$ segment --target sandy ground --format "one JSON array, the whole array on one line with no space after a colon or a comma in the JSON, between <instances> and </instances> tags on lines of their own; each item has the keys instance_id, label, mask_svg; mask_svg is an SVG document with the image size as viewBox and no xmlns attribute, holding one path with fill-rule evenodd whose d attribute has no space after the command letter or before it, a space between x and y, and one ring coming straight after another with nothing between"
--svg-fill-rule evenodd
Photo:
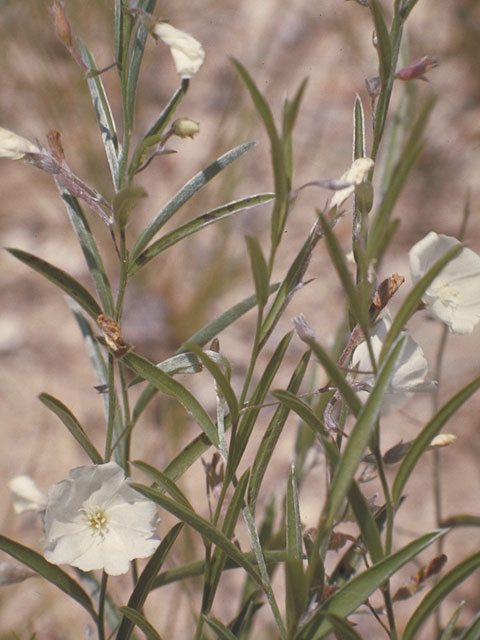
<instances>
[{"instance_id":1,"label":"sandy ground","mask_svg":"<svg viewBox=\"0 0 480 640\"><path fill-rule=\"evenodd\" d=\"M132 237L170 195L203 166L237 143L256 139L258 146L229 170L228 180L213 183L179 214L178 221L197 215L227 200L272 189L267 138L228 57L237 57L250 71L278 117L284 94L291 96L305 75L310 78L295 134L295 187L314 179L339 176L350 164L352 105L357 92L370 114L364 79L376 75L376 53L371 44L372 29L367 10L352 2L311 3L306 0L164 2L160 14L204 42L208 58L178 112L202 123L199 137L174 143L179 154L165 157L138 178L151 197L141 205L131 226ZM66 476L70 468L87 463L86 458L53 415L37 399L39 392L49 392L73 409L97 446L101 447L104 422L101 400L93 389L95 382L76 326L63 296L55 288L4 252L0 256L0 400L3 444L0 454L1 533L41 550L41 525L34 516L15 517L5 484L17 473L30 473L43 489ZM459 228L466 192L470 190L472 216L466 233L470 247L479 252L480 88L478 61L480 6L473 0L460 0L439 8L436 0L421 0L413 13L407 33L407 61L433 54L441 65L416 87L422 98L434 93L438 99L426 136L425 149L395 211L402 228L384 263L384 276L397 271L408 278L393 307L403 300L410 285L407 258L408 248L430 230L454 234ZM61 131L68 161L75 171L108 197L112 195L98 133L82 74L53 35L45 1L3 2L0 24L3 82L0 97L0 124L29 138L43 140L51 127ZM268 247L267 208L260 208L206 231L145 270L131 282L124 326L125 337L144 355L158 362L174 352L180 343L211 318L253 290L245 265L244 234L257 234ZM31 167L1 159L0 237L3 246L24 249L53 262L89 286L88 274L52 179ZM0 638L36 636L37 640L80 638L88 618L53 588L36 579L0 590ZM480 398L473 398L447 426L458 442L443 454L444 514L478 513L480 441L478 437ZM310 266L311 284L298 293L271 341L270 353L299 311L306 314L323 345L330 344L343 311L342 291L323 248L319 247ZM133 456L161 466L196 432L180 410L159 400L138 427ZM165 638L192 638L193 618L202 596L197 581L180 588L170 586L150 597L146 613ZM179 84L167 50L150 42L138 98L137 128L145 130ZM397 546L435 527L431 481L431 459L427 455L408 487L408 498L398 518ZM78 35L87 41L100 67L111 62L111 3L69 2L69 12ZM441 391L443 401L478 374L479 328L472 336L452 336L448 342ZM326 196L322 191L301 194L288 225L277 275L281 275L300 246ZM384 447L412 438L431 413L430 401L421 399L384 423ZM268 502L270 491L282 498L292 454L296 425L292 418L267 477L259 508ZM221 336L222 349L232 363L235 381L245 372L244 345L251 339L253 316L247 316ZM480 580L475 574L454 592L444 610L444 619L465 599L464 622L479 608ZM433 364L441 329L423 314L411 321L409 328ZM451 532L444 547L450 563L478 550L476 529ZM318 487L323 478L317 468L302 494L302 521L313 527L319 514ZM222 583L213 612L226 622L233 613L239 580L229 578ZM208 514L200 463L181 482L201 512ZM186 534L179 540L168 566L202 557L195 536ZM180 379L213 408L213 388L205 373L195 379ZM88 215L106 253L109 272L114 279L116 266L107 235L99 222ZM258 638L275 638L266 606L258 621ZM115 109L120 99L114 71L103 76ZM385 637L363 618L356 618L364 638ZM400 621L420 602L418 596L398 606ZM349 224L347 218L336 229L347 252ZM294 363L302 352L301 342L293 340L287 363ZM128 580L117 580L113 588L122 599L128 591ZM417 570L412 564L393 583L398 586ZM173 522L167 515L162 516L161 533ZM289 367L275 386L285 385ZM394 105L401 95L401 85L394 90ZM377 490L367 485L367 496Z\"/></svg>"}]
</instances>

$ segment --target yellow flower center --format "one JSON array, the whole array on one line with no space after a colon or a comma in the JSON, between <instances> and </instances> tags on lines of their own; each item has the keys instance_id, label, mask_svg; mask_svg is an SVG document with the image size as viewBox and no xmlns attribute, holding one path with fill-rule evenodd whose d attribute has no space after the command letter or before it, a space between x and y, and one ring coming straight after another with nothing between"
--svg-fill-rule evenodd
<instances>
[{"instance_id":1,"label":"yellow flower center","mask_svg":"<svg viewBox=\"0 0 480 640\"><path fill-rule=\"evenodd\" d=\"M93 533L99 534L103 536L107 533L108 529L108 519L105 513L102 509L98 509L93 511L86 511L86 518L88 526L90 527Z\"/></svg>"},{"instance_id":2,"label":"yellow flower center","mask_svg":"<svg viewBox=\"0 0 480 640\"><path fill-rule=\"evenodd\" d=\"M447 306L452 306L454 307L458 306L458 300L459 294L458 289L452 287L447 284L443 284L435 288L435 293L443 304Z\"/></svg>"}]
</instances>

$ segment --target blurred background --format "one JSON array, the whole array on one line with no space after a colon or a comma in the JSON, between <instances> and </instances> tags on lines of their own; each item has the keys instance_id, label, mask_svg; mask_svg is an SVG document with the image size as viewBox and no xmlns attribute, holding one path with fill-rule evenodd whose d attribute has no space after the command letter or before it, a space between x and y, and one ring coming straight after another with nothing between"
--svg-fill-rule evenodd
<instances>
[{"instance_id":1,"label":"blurred background","mask_svg":"<svg viewBox=\"0 0 480 640\"><path fill-rule=\"evenodd\" d=\"M156 13L203 42L207 58L176 114L200 121L201 133L193 140L172 140L169 146L179 153L157 158L137 179L150 195L137 209L128 231L132 239L185 181L231 147L253 139L259 143L193 198L175 217L175 226L224 202L273 188L267 136L228 57L238 58L249 71L279 119L284 95L292 96L305 76L309 79L294 137L294 187L316 179L339 177L351 164L352 105L356 94L362 98L368 126L372 115L364 80L378 74L369 10L352 1L257 0L164 0ZM0 406L2 445L0 452L1 533L41 551L41 522L33 515L14 516L5 483L16 474L29 473L43 489L67 476L68 470L88 460L57 419L36 398L43 391L57 397L73 410L97 446L101 446L105 426L101 402L78 329L62 294L4 251L0 252ZM402 59L408 64L430 54L441 64L413 87L420 103L433 93L438 98L426 134L425 147L393 215L401 220L400 230L383 264L381 278L398 271L408 279L391 308L398 306L410 288L408 249L429 231L456 235L469 192L471 212L466 238L470 247L480 253L480 65L479 60L480 4L475 0L440 3L436 0L420 0L408 22ZM46 0L2 0L0 18L0 61L3 71L0 98L0 125L43 145L52 127L61 133L67 161L77 174L109 199L114 195L84 75L54 34ZM210 227L162 255L134 276L128 293L123 335L143 355L156 362L164 359L201 326L253 291L243 235L257 234L268 251L268 204ZM54 263L90 287L88 274L52 177L31 166L2 159L0 163L0 245L23 249ZM82 636L87 615L52 587L34 579L0 589L0 636L60 640ZM465 405L446 430L457 435L456 444L442 453L444 476L444 514L478 513L480 440L478 396ZM324 346L330 346L344 311L342 290L323 247L319 244L307 276L315 280L297 294L270 342L272 351L297 313L304 312ZM136 429L133 456L162 467L196 432L181 409L171 402L157 399ZM139 139L179 85L168 47L148 41L137 99L136 131ZM193 581L179 588L174 585L149 596L146 614L166 638L189 638L200 602L200 583ZM66 1L74 34L86 42L100 69L113 61L113 2L94 0ZM397 546L435 527L431 479L431 455L426 455L407 488L407 500L398 516ZM440 397L444 401L479 373L479 329L471 336L452 336L448 341ZM276 277L281 277L300 247L329 193L306 189L298 199L288 223ZM422 398L384 422L384 447L413 438L431 414L431 400ZM281 501L295 444L296 422L292 416L266 480L259 512L276 490ZM234 380L244 374L254 315L249 313L220 337L221 350L232 363ZM425 350L432 368L442 329L421 313L412 318L408 329ZM474 575L455 591L444 611L445 621L462 599L467 601L461 621L467 622L479 606L480 576ZM446 540L447 567L478 549L478 532L466 529L453 532ZM304 527L314 526L319 513L318 486L324 476L317 468L301 502ZM181 482L200 512L209 514L200 461ZM213 613L226 622L233 615L238 581L222 582ZM91 210L86 213L103 249L111 279L115 281L117 265L106 230ZM168 566L202 557L194 535L183 533ZM181 379L209 406L214 407L213 385L207 374ZM102 76L119 123L120 94L115 69ZM258 622L258 638L275 638L266 607ZM335 229L346 251L350 251L349 215ZM122 601L130 586L127 578L110 582ZM397 606L400 618L418 604L420 595ZM304 348L294 338L289 358L295 363ZM394 107L406 86L398 81L393 93ZM162 514L160 533L167 531L172 521ZM360 633L368 633L369 624L357 618ZM291 372L287 369L275 386L284 386ZM322 371L317 371L317 385L326 382ZM403 574L406 579L417 570L410 565ZM393 2L383 1L387 18Z\"/></svg>"}]
</instances>

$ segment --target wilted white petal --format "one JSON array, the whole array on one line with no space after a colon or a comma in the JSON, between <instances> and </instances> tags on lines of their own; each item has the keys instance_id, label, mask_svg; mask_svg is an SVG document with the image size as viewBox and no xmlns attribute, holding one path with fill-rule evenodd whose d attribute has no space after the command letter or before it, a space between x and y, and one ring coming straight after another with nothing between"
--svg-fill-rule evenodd
<instances>
[{"instance_id":1,"label":"wilted white petal","mask_svg":"<svg viewBox=\"0 0 480 640\"><path fill-rule=\"evenodd\" d=\"M101 569L112 576L128 572L130 560L151 556L160 542L155 533L158 518L156 505L130 487L121 467L114 462L80 467L69 471L70 478L50 487L45 515L46 546L44 552L46 559L55 564L69 564L85 571Z\"/></svg>"},{"instance_id":2,"label":"wilted white petal","mask_svg":"<svg viewBox=\"0 0 480 640\"><path fill-rule=\"evenodd\" d=\"M392 376L383 397L382 404L382 413L387 413L397 409L407 402L413 392L434 391L435 383L425 381L428 371L428 365L423 350L405 331L405 340ZM372 387L375 383L375 377L372 363L366 342L362 342L354 351L352 356L351 367L359 371L354 374L353 383ZM371 338L371 343L374 356L377 363L387 334L392 324L390 313L385 309L382 317L377 324ZM358 390L357 394L364 403L369 395L369 390Z\"/></svg>"},{"instance_id":3,"label":"wilted white petal","mask_svg":"<svg viewBox=\"0 0 480 640\"><path fill-rule=\"evenodd\" d=\"M480 322L480 256L470 249L464 247L458 256L451 260L434 280L424 293L422 300L428 309L440 320L446 324L451 332L458 333L471 333L476 325ZM456 238L431 232L412 247L409 253L410 269L414 283L418 282L433 265L452 248L461 244Z\"/></svg>"},{"instance_id":4,"label":"wilted white petal","mask_svg":"<svg viewBox=\"0 0 480 640\"><path fill-rule=\"evenodd\" d=\"M39 151L38 147L26 139L4 128L0 127L0 157L6 157L15 160L23 158L28 153L38 153Z\"/></svg>"},{"instance_id":5,"label":"wilted white petal","mask_svg":"<svg viewBox=\"0 0 480 640\"><path fill-rule=\"evenodd\" d=\"M200 42L189 34L174 27L168 23L164 22L158 22L153 26L152 31L154 35L160 37L163 42L170 48L177 72L183 78L190 78L195 75L203 63L205 56L205 52Z\"/></svg>"},{"instance_id":6,"label":"wilted white petal","mask_svg":"<svg viewBox=\"0 0 480 640\"><path fill-rule=\"evenodd\" d=\"M339 206L354 192L355 186L361 183L366 177L373 166L375 162L370 158L367 157L363 158L358 158L354 161L349 169L343 174L339 180L339 182L351 183L351 185L335 192L330 201L330 207Z\"/></svg>"},{"instance_id":7,"label":"wilted white petal","mask_svg":"<svg viewBox=\"0 0 480 640\"><path fill-rule=\"evenodd\" d=\"M37 486L32 478L27 475L19 475L11 479L7 485L11 493L15 513L19 514L28 511L44 511L46 504L46 496Z\"/></svg>"}]
</instances>

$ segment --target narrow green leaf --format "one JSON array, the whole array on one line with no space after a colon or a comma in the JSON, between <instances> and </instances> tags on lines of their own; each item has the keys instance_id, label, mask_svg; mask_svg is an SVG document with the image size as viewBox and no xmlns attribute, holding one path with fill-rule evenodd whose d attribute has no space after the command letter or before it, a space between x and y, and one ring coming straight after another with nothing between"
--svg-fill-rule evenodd
<instances>
[{"instance_id":1,"label":"narrow green leaf","mask_svg":"<svg viewBox=\"0 0 480 640\"><path fill-rule=\"evenodd\" d=\"M306 337L305 342L310 347L334 385L337 387L338 391L354 415L358 415L362 405L360 400L345 379L345 375L322 347L318 343Z\"/></svg>"},{"instance_id":2,"label":"narrow green leaf","mask_svg":"<svg viewBox=\"0 0 480 640\"><path fill-rule=\"evenodd\" d=\"M446 530L439 530L425 535L415 540L396 552L390 555L352 579L330 598L322 604L309 621L301 627L296 635L294 640L319 640L331 632L333 625L326 615L333 614L338 617L345 618L352 613L377 589L403 566L446 533Z\"/></svg>"},{"instance_id":3,"label":"narrow green leaf","mask_svg":"<svg viewBox=\"0 0 480 640\"><path fill-rule=\"evenodd\" d=\"M190 526L212 543L224 551L228 557L245 570L255 583L260 585L261 581L256 568L252 562L219 530L206 520L183 505L169 498L159 491L133 482L131 486L151 500Z\"/></svg>"},{"instance_id":4,"label":"narrow green leaf","mask_svg":"<svg viewBox=\"0 0 480 640\"><path fill-rule=\"evenodd\" d=\"M326 618L331 624L333 629L336 633L337 637L341 638L343 640L364 640L360 635L355 629L353 625L345 618L340 617L332 613L326 614Z\"/></svg>"},{"instance_id":5,"label":"narrow green leaf","mask_svg":"<svg viewBox=\"0 0 480 640\"><path fill-rule=\"evenodd\" d=\"M373 259L382 256L385 251L384 245L390 226L391 215L408 176L423 147L422 137L436 99L432 97L425 102L410 131L399 158L390 174L391 178L386 186L386 190L372 222L368 241L367 254L369 262Z\"/></svg>"},{"instance_id":6,"label":"narrow green leaf","mask_svg":"<svg viewBox=\"0 0 480 640\"><path fill-rule=\"evenodd\" d=\"M413 640L418 637L417 633L430 616L447 596L454 589L480 567L480 551L464 560L443 576L426 595L416 609L410 618L405 628L402 640Z\"/></svg>"},{"instance_id":7,"label":"narrow green leaf","mask_svg":"<svg viewBox=\"0 0 480 640\"><path fill-rule=\"evenodd\" d=\"M289 473L286 496L286 560L285 565L286 587L285 598L286 622L288 633L291 635L306 610L308 598L308 586L306 582L303 568L301 523L297 484L293 467Z\"/></svg>"},{"instance_id":8,"label":"narrow green leaf","mask_svg":"<svg viewBox=\"0 0 480 640\"><path fill-rule=\"evenodd\" d=\"M204 620L209 626L217 635L220 640L238 640L237 636L225 626L216 618L203 615Z\"/></svg>"},{"instance_id":9,"label":"narrow green leaf","mask_svg":"<svg viewBox=\"0 0 480 640\"><path fill-rule=\"evenodd\" d=\"M160 114L157 119L144 135L143 139L156 135L161 134L165 128L173 114L181 102L187 91L189 86L189 79L183 79L179 88L178 88Z\"/></svg>"},{"instance_id":10,"label":"narrow green leaf","mask_svg":"<svg viewBox=\"0 0 480 640\"><path fill-rule=\"evenodd\" d=\"M207 436L212 444L218 447L218 435L216 427L202 406L185 387L155 366L154 364L130 350L123 358L123 361L138 374L147 380L165 394L177 399L194 419Z\"/></svg>"},{"instance_id":11,"label":"narrow green leaf","mask_svg":"<svg viewBox=\"0 0 480 640\"><path fill-rule=\"evenodd\" d=\"M449 262L453 260L463 249L463 245L457 245L444 254L415 285L402 304L393 321L382 348L381 359L388 350L404 328L407 322L420 305L422 296L433 281Z\"/></svg>"},{"instance_id":12,"label":"narrow green leaf","mask_svg":"<svg viewBox=\"0 0 480 640\"><path fill-rule=\"evenodd\" d=\"M113 316L114 312L114 306L112 290L98 247L82 209L77 200L57 181L57 185L65 205L70 220L76 234L88 268L96 289L104 311L108 315Z\"/></svg>"},{"instance_id":13,"label":"narrow green leaf","mask_svg":"<svg viewBox=\"0 0 480 640\"><path fill-rule=\"evenodd\" d=\"M230 540L232 539L241 509L244 503L244 497L249 478L249 472L247 469L238 482L226 513L222 528L222 533ZM206 613L211 609L221 576L226 563L227 557L224 551L217 547L214 551L210 567L210 571L204 586L204 601L201 609Z\"/></svg>"},{"instance_id":14,"label":"narrow green leaf","mask_svg":"<svg viewBox=\"0 0 480 640\"><path fill-rule=\"evenodd\" d=\"M157 488L168 493L171 497L173 499L184 505L184 506L193 510L192 506L182 491L177 486L172 479L167 476L166 474L145 462L137 460L132 462L133 466L139 469L151 477L152 479L158 486Z\"/></svg>"},{"instance_id":15,"label":"narrow green leaf","mask_svg":"<svg viewBox=\"0 0 480 640\"><path fill-rule=\"evenodd\" d=\"M202 433L187 444L182 451L177 454L164 469L164 474L173 480L179 479L200 457L206 451L210 448L211 443L207 436L203 433Z\"/></svg>"},{"instance_id":16,"label":"narrow green leaf","mask_svg":"<svg viewBox=\"0 0 480 640\"><path fill-rule=\"evenodd\" d=\"M98 304L88 291L76 280L64 271L41 259L27 252L17 249L8 248L7 250L15 257L25 264L41 274L61 289L77 302L94 320L102 311Z\"/></svg>"},{"instance_id":17,"label":"narrow green leaf","mask_svg":"<svg viewBox=\"0 0 480 640\"><path fill-rule=\"evenodd\" d=\"M140 254L150 241L162 227L180 208L185 203L199 190L220 172L238 158L248 151L255 143L249 142L238 146L224 154L203 170L198 173L179 190L165 205L156 215L137 240L131 251L130 260L131 265L135 262Z\"/></svg>"},{"instance_id":18,"label":"narrow green leaf","mask_svg":"<svg viewBox=\"0 0 480 640\"><path fill-rule=\"evenodd\" d=\"M378 0L370 0L369 5L374 20L376 39L376 47L379 60L379 74L383 86L386 85L391 73L392 59L392 50L390 38L387 27L385 23L381 6Z\"/></svg>"},{"instance_id":19,"label":"narrow green leaf","mask_svg":"<svg viewBox=\"0 0 480 640\"><path fill-rule=\"evenodd\" d=\"M450 640L454 637L455 627L458 619L463 608L465 604L465 601L462 601L459 605L450 619L441 636L438 640Z\"/></svg>"},{"instance_id":20,"label":"narrow green leaf","mask_svg":"<svg viewBox=\"0 0 480 640\"><path fill-rule=\"evenodd\" d=\"M342 249L329 223L321 213L319 217L324 237L330 257L339 276L346 296L356 322L360 325L364 335L368 335L368 305L362 303L353 280Z\"/></svg>"},{"instance_id":21,"label":"narrow green leaf","mask_svg":"<svg viewBox=\"0 0 480 640\"><path fill-rule=\"evenodd\" d=\"M248 311L252 309L257 303L256 295L252 295L236 304L209 323L203 327L192 336L180 347L179 351L185 351L187 344L194 342L202 346L206 344ZM270 294L276 292L280 286L280 282L270 285Z\"/></svg>"},{"instance_id":22,"label":"narrow green leaf","mask_svg":"<svg viewBox=\"0 0 480 640\"><path fill-rule=\"evenodd\" d=\"M404 344L404 339L400 339L391 351L379 370L376 382L365 404L360 411L355 425L348 439L332 479L325 510L325 515L322 528L326 533L330 531L343 501L348 492L355 473L366 448L380 412L381 401L386 387L389 382L397 361L398 356Z\"/></svg>"},{"instance_id":23,"label":"narrow green leaf","mask_svg":"<svg viewBox=\"0 0 480 640\"><path fill-rule=\"evenodd\" d=\"M300 85L291 102L287 97L284 101L282 112L283 117L282 126L282 145L284 157L284 163L289 190L291 188L293 169L293 130L301 103L307 84L308 78L305 78Z\"/></svg>"},{"instance_id":24,"label":"narrow green leaf","mask_svg":"<svg viewBox=\"0 0 480 640\"><path fill-rule=\"evenodd\" d=\"M354 121L353 136L353 159L356 159L366 157L365 125L365 117L362 102L360 97L357 93L354 103L354 116L353 123Z\"/></svg>"},{"instance_id":25,"label":"narrow green leaf","mask_svg":"<svg viewBox=\"0 0 480 640\"><path fill-rule=\"evenodd\" d=\"M416 438L403 459L396 475L392 490L392 498L394 503L398 503L406 483L421 456L427 449L431 441L440 431L444 425L456 412L480 387L480 376L464 387L447 402L440 409L427 424Z\"/></svg>"},{"instance_id":26,"label":"narrow green leaf","mask_svg":"<svg viewBox=\"0 0 480 640\"><path fill-rule=\"evenodd\" d=\"M107 384L107 366L102 351L91 327L77 303L69 299L69 305L80 329L84 342L84 346L93 368L99 385L103 385Z\"/></svg>"},{"instance_id":27,"label":"narrow green leaf","mask_svg":"<svg viewBox=\"0 0 480 640\"><path fill-rule=\"evenodd\" d=\"M235 393L224 373L215 361L195 343L188 344L188 347L199 359L206 369L210 372L218 386L218 388L226 402L230 412L230 417L231 423L236 424L238 419L239 410L238 403Z\"/></svg>"},{"instance_id":28,"label":"narrow green leaf","mask_svg":"<svg viewBox=\"0 0 480 640\"><path fill-rule=\"evenodd\" d=\"M146 248L136 259L130 266L129 271L130 275L134 274L139 268L168 248L172 246L184 238L197 232L212 224L229 217L239 212L244 211L267 202L273 198L274 194L266 193L245 198L228 203L203 214L166 234Z\"/></svg>"},{"instance_id":29,"label":"narrow green leaf","mask_svg":"<svg viewBox=\"0 0 480 640\"><path fill-rule=\"evenodd\" d=\"M250 510L254 512L256 502L263 479L289 414L289 408L281 404L276 410L271 420L263 437L254 460L252 467L248 492L248 502ZM287 388L290 393L295 394L298 392L306 370L312 352L308 351L303 354L290 380Z\"/></svg>"},{"instance_id":30,"label":"narrow green leaf","mask_svg":"<svg viewBox=\"0 0 480 640\"><path fill-rule=\"evenodd\" d=\"M236 437L231 444L225 475L227 479L232 478L244 453L263 403L267 394L271 387L274 378L282 362L293 334L291 331L281 340L265 369L247 405L244 409L242 416L239 423Z\"/></svg>"},{"instance_id":31,"label":"narrow green leaf","mask_svg":"<svg viewBox=\"0 0 480 640\"><path fill-rule=\"evenodd\" d=\"M117 190L119 186L119 164L118 160L120 153L120 148L114 120L106 92L103 85L100 74L95 73L91 76L87 76L88 85L93 105L97 119L112 177L113 183ZM84 43L77 39L77 44L79 48L80 54L84 62L90 70L95 71L97 68L93 57Z\"/></svg>"},{"instance_id":32,"label":"narrow green leaf","mask_svg":"<svg viewBox=\"0 0 480 640\"><path fill-rule=\"evenodd\" d=\"M264 345L274 329L288 304L294 294L302 285L302 279L306 272L314 249L318 241L321 237L320 223L318 220L313 227L309 235L291 265L279 288L276 296L263 322L260 340L260 349Z\"/></svg>"},{"instance_id":33,"label":"narrow green leaf","mask_svg":"<svg viewBox=\"0 0 480 640\"><path fill-rule=\"evenodd\" d=\"M480 613L477 613L472 623L466 628L464 630L457 640L477 640L480 636Z\"/></svg>"},{"instance_id":34,"label":"narrow green leaf","mask_svg":"<svg viewBox=\"0 0 480 640\"><path fill-rule=\"evenodd\" d=\"M102 464L104 460L88 437L77 419L74 415L61 401L46 393L39 394L40 401L52 411L64 424L75 439L81 446L94 464Z\"/></svg>"},{"instance_id":35,"label":"narrow green leaf","mask_svg":"<svg viewBox=\"0 0 480 640\"><path fill-rule=\"evenodd\" d=\"M259 242L256 237L247 235L245 238L250 259L251 267L253 275L257 300L257 303L260 309L264 308L267 302L269 294L269 278L268 267Z\"/></svg>"},{"instance_id":36,"label":"narrow green leaf","mask_svg":"<svg viewBox=\"0 0 480 640\"><path fill-rule=\"evenodd\" d=\"M132 624L138 627L145 635L148 640L163 640L159 634L153 626L147 621L143 615L136 610L131 608L127 606L122 606L118 608L125 618L129 620Z\"/></svg>"},{"instance_id":37,"label":"narrow green leaf","mask_svg":"<svg viewBox=\"0 0 480 640\"><path fill-rule=\"evenodd\" d=\"M273 247L277 246L285 225L287 210L287 199L290 188L284 159L284 151L282 142L278 134L270 107L246 69L236 60L231 59L234 66L247 87L253 102L259 114L263 121L271 146L271 153L276 196L274 209L272 213L272 228L271 233Z\"/></svg>"},{"instance_id":38,"label":"narrow green leaf","mask_svg":"<svg viewBox=\"0 0 480 640\"><path fill-rule=\"evenodd\" d=\"M4 536L0 535L0 549L31 569L57 587L71 598L80 604L89 614L96 623L97 615L93 607L91 599L78 583L73 580L70 576L57 566L46 561L40 554Z\"/></svg>"},{"instance_id":39,"label":"narrow green leaf","mask_svg":"<svg viewBox=\"0 0 480 640\"><path fill-rule=\"evenodd\" d=\"M178 523L167 533L153 555L149 560L138 580L128 602L128 610L140 612L148 595L152 589L154 581L158 573L173 545L183 527L183 523ZM116 636L116 640L129 640L133 631L135 623L124 615Z\"/></svg>"}]
</instances>

